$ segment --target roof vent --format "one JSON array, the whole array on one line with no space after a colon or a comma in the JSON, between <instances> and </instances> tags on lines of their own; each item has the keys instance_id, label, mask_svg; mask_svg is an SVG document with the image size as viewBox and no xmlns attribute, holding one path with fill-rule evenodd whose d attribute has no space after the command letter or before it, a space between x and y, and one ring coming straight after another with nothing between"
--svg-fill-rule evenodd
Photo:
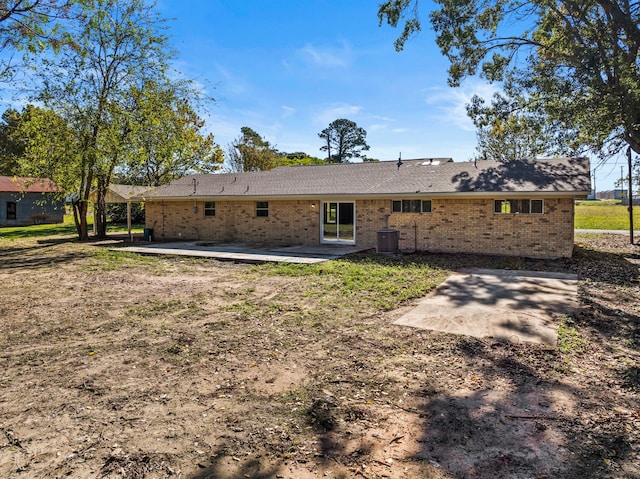
<instances>
[{"instance_id":1,"label":"roof vent","mask_svg":"<svg viewBox=\"0 0 640 479\"><path fill-rule=\"evenodd\" d=\"M428 161L425 161L420 164L423 166L435 166L440 164L440 161L438 160L429 159Z\"/></svg>"}]
</instances>

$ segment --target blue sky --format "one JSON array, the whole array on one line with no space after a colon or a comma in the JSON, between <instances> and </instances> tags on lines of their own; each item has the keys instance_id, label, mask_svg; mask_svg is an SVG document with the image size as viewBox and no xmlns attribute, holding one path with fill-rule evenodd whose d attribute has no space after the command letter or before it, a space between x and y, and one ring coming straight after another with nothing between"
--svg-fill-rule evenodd
<instances>
[{"instance_id":1,"label":"blue sky","mask_svg":"<svg viewBox=\"0 0 640 479\"><path fill-rule=\"evenodd\" d=\"M304 151L313 156L324 157L318 133L337 118L348 118L367 130L368 156L382 160L395 160L401 151L403 158L446 156L461 161L471 159L475 149L475 132L463 106L474 92L489 94L493 89L479 81L469 82L459 89L448 88L446 81L447 63L436 47L432 33L427 30L408 44L405 51L397 53L392 46L398 31L387 26L378 27L376 0L325 0L309 1L277 0L231 1L191 0L187 2L160 0L159 9L169 19L173 45L179 52L177 67L189 77L197 79L217 99L208 116L208 123L218 142L224 147L239 135L241 126L250 126L282 151Z\"/></svg>"},{"instance_id":2,"label":"blue sky","mask_svg":"<svg viewBox=\"0 0 640 479\"><path fill-rule=\"evenodd\" d=\"M371 148L367 156L381 160L396 160L401 152L403 159L427 157L450 157L457 161L467 161L475 155L476 137L474 126L466 114L465 105L475 93L488 99L496 88L479 79L469 79L459 89L447 86L447 60L441 55L429 26L427 15L428 2L421 3L424 30L406 44L404 52L396 52L393 44L399 31L386 25L378 26L377 9L380 0L158 0L157 6L162 16L167 18L171 44L177 50L176 69L199 83L216 101L203 115L209 130L224 150L239 135L241 126L251 127L282 152L304 151L312 156L325 157L318 133L338 118L349 118L367 131L367 141ZM612 189L620 174L620 165L627 163L622 157L597 167L597 190Z\"/></svg>"},{"instance_id":3,"label":"blue sky","mask_svg":"<svg viewBox=\"0 0 640 479\"><path fill-rule=\"evenodd\" d=\"M475 155L476 139L475 129L466 114L465 105L475 93L488 99L496 89L479 79L469 79L459 89L447 86L447 62L435 44L435 37L428 27L427 11L422 13L424 31L407 43L404 51L397 53L392 45L399 32L386 25L378 26L376 0L174 0L159 0L158 6L163 16L169 19L171 42L178 52L176 67L189 78L196 79L217 101L205 116L208 127L223 148L240 135L240 127L249 126L283 152L303 151L313 156L324 158L318 133L337 118L349 118L367 131L367 141L371 148L367 155L381 160L396 160L400 152L405 159L423 157L450 157L457 161L467 161ZM620 157L596 168L597 190L612 189L620 174L620 165L627 163Z\"/></svg>"}]
</instances>

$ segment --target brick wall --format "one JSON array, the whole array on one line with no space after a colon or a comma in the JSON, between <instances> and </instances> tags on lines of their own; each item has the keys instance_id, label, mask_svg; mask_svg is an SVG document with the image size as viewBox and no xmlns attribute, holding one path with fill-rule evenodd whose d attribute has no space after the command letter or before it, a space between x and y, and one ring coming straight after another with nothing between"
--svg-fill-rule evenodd
<instances>
[{"instance_id":1,"label":"brick wall","mask_svg":"<svg viewBox=\"0 0 640 479\"><path fill-rule=\"evenodd\" d=\"M432 213L424 214L395 213L389 217L389 226L400 231L400 242L399 246L401 251L424 251L458 253L474 253L534 257L570 257L573 251L574 239L574 201L570 198L544 198L544 214L521 214L517 215L493 213L493 199L432 199Z\"/></svg>"},{"instance_id":2,"label":"brick wall","mask_svg":"<svg viewBox=\"0 0 640 479\"><path fill-rule=\"evenodd\" d=\"M388 227L399 230L399 249L405 252L421 251L507 255L535 257L570 257L574 248L573 225L574 203L571 198L544 198L544 215L523 214L519 215L493 214L493 198L482 199L432 199L432 213L390 213L391 199L356 200L356 241L358 246L375 249L377 241L377 231L384 226L384 216L389 214ZM255 201L216 201L216 217L204 217L204 202L182 201L165 202L155 201L146 203L146 227L154 229L154 239L182 239L227 242L249 242L298 245L320 245L320 202L308 200L270 200L268 217L257 217L255 213Z\"/></svg>"},{"instance_id":3,"label":"brick wall","mask_svg":"<svg viewBox=\"0 0 640 479\"><path fill-rule=\"evenodd\" d=\"M216 201L216 216L204 216L204 201L161 201L147 202L145 206L146 227L153 228L155 238L159 240L170 239L207 240L221 242L244 242L267 243L282 245L319 245L319 201L279 201L269 200L269 217L257 217L255 209L256 201Z\"/></svg>"}]
</instances>

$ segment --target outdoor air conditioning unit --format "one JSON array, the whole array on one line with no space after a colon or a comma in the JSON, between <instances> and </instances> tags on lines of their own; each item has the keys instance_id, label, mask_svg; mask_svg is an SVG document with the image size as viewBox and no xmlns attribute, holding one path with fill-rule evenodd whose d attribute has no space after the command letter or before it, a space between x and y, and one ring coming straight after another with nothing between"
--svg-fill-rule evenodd
<instances>
[{"instance_id":1,"label":"outdoor air conditioning unit","mask_svg":"<svg viewBox=\"0 0 640 479\"><path fill-rule=\"evenodd\" d=\"M384 228L377 231L377 253L390 254L394 254L398 253L399 234L398 230L388 228Z\"/></svg>"}]
</instances>

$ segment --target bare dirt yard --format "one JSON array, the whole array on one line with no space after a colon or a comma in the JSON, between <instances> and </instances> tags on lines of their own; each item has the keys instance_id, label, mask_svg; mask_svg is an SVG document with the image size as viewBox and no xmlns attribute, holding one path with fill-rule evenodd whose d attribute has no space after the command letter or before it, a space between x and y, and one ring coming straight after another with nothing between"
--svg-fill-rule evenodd
<instances>
[{"instance_id":1,"label":"bare dirt yard","mask_svg":"<svg viewBox=\"0 0 640 479\"><path fill-rule=\"evenodd\" d=\"M472 256L416 255L393 258L359 254L319 265L253 265L169 257L147 257L111 252L104 243L82 244L63 238L0 240L0 477L5 478L343 478L640 478L640 248L629 245L626 236L579 236L573 260L544 261ZM559 345L551 347L525 343L515 344L417 330L391 324L452 270L469 266L569 272L579 276L580 309L573 318L558 315Z\"/></svg>"}]
</instances>

